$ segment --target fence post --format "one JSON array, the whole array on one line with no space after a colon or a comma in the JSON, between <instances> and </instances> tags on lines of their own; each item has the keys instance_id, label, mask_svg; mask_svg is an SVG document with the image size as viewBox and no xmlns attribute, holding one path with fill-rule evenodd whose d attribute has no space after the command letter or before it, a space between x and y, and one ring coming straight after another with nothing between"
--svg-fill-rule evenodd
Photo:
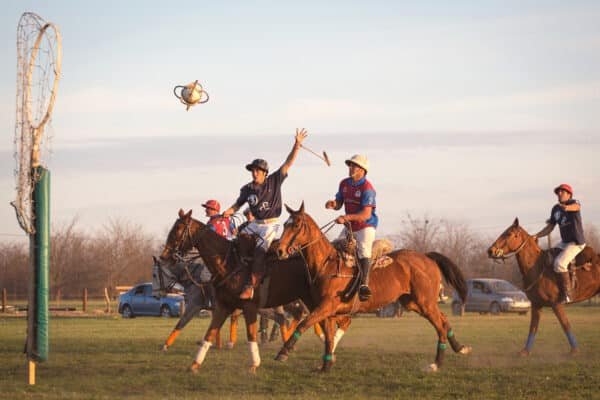
<instances>
[{"instance_id":1,"label":"fence post","mask_svg":"<svg viewBox=\"0 0 600 400\"><path fill-rule=\"evenodd\" d=\"M87 288L84 288L83 291L83 304L82 306L83 312L87 312L87 308L88 294Z\"/></svg>"},{"instance_id":2,"label":"fence post","mask_svg":"<svg viewBox=\"0 0 600 400\"><path fill-rule=\"evenodd\" d=\"M106 288L104 288L104 294L106 306L106 310L105 311L106 313L110 313L111 312L110 303L110 298L108 293L108 289Z\"/></svg>"},{"instance_id":3,"label":"fence post","mask_svg":"<svg viewBox=\"0 0 600 400\"><path fill-rule=\"evenodd\" d=\"M7 290L8 289L4 288L2 290L2 312L5 313L7 312Z\"/></svg>"}]
</instances>

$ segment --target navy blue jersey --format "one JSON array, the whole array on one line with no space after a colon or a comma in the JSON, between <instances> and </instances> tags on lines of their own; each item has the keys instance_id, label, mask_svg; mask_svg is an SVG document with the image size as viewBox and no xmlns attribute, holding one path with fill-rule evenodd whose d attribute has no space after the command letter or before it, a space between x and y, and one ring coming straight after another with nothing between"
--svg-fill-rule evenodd
<instances>
[{"instance_id":1,"label":"navy blue jersey","mask_svg":"<svg viewBox=\"0 0 600 400\"><path fill-rule=\"evenodd\" d=\"M247 202L253 215L259 220L275 218L281 216L282 206L281 186L287 175L283 175L280 168L277 171L267 176L264 183L260 185L251 182L243 186L240 190L240 194L235 204L238 208Z\"/></svg>"},{"instance_id":2,"label":"navy blue jersey","mask_svg":"<svg viewBox=\"0 0 600 400\"><path fill-rule=\"evenodd\" d=\"M582 220L580 211L573 212L573 211L568 212L564 210L557 204L552 209L550 218L547 222L554 225L558 224L560 230L561 240L566 243L574 242L579 245L585 244L584 234L582 224ZM565 203L566 205L575 204L580 204L576 199L570 199Z\"/></svg>"}]
</instances>

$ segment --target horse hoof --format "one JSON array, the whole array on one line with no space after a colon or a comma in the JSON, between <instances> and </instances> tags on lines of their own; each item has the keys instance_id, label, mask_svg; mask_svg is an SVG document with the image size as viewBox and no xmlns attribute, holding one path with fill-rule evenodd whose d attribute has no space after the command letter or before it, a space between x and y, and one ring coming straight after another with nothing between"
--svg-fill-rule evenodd
<instances>
[{"instance_id":1,"label":"horse hoof","mask_svg":"<svg viewBox=\"0 0 600 400\"><path fill-rule=\"evenodd\" d=\"M425 372L437 372L439 369L436 363L433 363L431 364L425 368Z\"/></svg>"},{"instance_id":2,"label":"horse hoof","mask_svg":"<svg viewBox=\"0 0 600 400\"><path fill-rule=\"evenodd\" d=\"M275 358L276 361L280 361L283 362L288 360L288 355L280 352L280 354L279 352Z\"/></svg>"},{"instance_id":3,"label":"horse hoof","mask_svg":"<svg viewBox=\"0 0 600 400\"><path fill-rule=\"evenodd\" d=\"M194 374L200 373L199 372L200 368L200 364L194 361L191 366L190 369L190 371Z\"/></svg>"},{"instance_id":4,"label":"horse hoof","mask_svg":"<svg viewBox=\"0 0 600 400\"><path fill-rule=\"evenodd\" d=\"M162 346L161 351L164 353L168 351L168 347L166 344Z\"/></svg>"},{"instance_id":5,"label":"horse hoof","mask_svg":"<svg viewBox=\"0 0 600 400\"><path fill-rule=\"evenodd\" d=\"M467 355L471 353L472 351L472 347L470 346L463 345L461 349L460 348L459 353L463 355Z\"/></svg>"},{"instance_id":6,"label":"horse hoof","mask_svg":"<svg viewBox=\"0 0 600 400\"><path fill-rule=\"evenodd\" d=\"M227 341L225 348L230 350L231 349L235 348L234 347L234 342L229 341L228 343Z\"/></svg>"},{"instance_id":7,"label":"horse hoof","mask_svg":"<svg viewBox=\"0 0 600 400\"><path fill-rule=\"evenodd\" d=\"M527 349L523 349L517 354L522 357L526 357L530 355L530 353Z\"/></svg>"},{"instance_id":8,"label":"horse hoof","mask_svg":"<svg viewBox=\"0 0 600 400\"><path fill-rule=\"evenodd\" d=\"M248 372L253 375L256 375L256 373L258 366L252 366L250 367Z\"/></svg>"}]
</instances>

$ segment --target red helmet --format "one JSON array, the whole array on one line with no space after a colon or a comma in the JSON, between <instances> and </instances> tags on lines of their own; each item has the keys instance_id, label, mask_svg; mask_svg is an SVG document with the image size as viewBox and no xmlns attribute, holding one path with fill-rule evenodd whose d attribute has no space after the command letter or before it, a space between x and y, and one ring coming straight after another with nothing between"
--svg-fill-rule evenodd
<instances>
[{"instance_id":1,"label":"red helmet","mask_svg":"<svg viewBox=\"0 0 600 400\"><path fill-rule=\"evenodd\" d=\"M568 192L569 194L573 195L573 191L571 186L567 184L563 183L564 184L561 184L554 189L554 193L557 194L559 190L564 190Z\"/></svg>"},{"instance_id":2,"label":"red helmet","mask_svg":"<svg viewBox=\"0 0 600 400\"><path fill-rule=\"evenodd\" d=\"M220 212L220 203L217 201L212 199L207 201L201 206L203 207L212 209L218 212Z\"/></svg>"}]
</instances>

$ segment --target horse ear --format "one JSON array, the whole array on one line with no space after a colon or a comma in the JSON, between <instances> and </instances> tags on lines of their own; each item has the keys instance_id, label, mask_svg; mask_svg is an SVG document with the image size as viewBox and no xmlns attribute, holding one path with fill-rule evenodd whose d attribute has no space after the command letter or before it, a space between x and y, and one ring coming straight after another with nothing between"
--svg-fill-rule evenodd
<instances>
[{"instance_id":1,"label":"horse ear","mask_svg":"<svg viewBox=\"0 0 600 400\"><path fill-rule=\"evenodd\" d=\"M284 204L287 212L291 215L295 214L294 213L294 211L286 204Z\"/></svg>"},{"instance_id":2,"label":"horse ear","mask_svg":"<svg viewBox=\"0 0 600 400\"><path fill-rule=\"evenodd\" d=\"M519 227L519 222L518 217L516 217L513 223L514 228L515 227Z\"/></svg>"},{"instance_id":3,"label":"horse ear","mask_svg":"<svg viewBox=\"0 0 600 400\"><path fill-rule=\"evenodd\" d=\"M305 208L304 205L304 201L302 201L301 206L299 210L300 213L304 213Z\"/></svg>"},{"instance_id":4,"label":"horse ear","mask_svg":"<svg viewBox=\"0 0 600 400\"><path fill-rule=\"evenodd\" d=\"M178 213L179 218L183 218L185 214L183 210L184 209L180 209Z\"/></svg>"},{"instance_id":5,"label":"horse ear","mask_svg":"<svg viewBox=\"0 0 600 400\"><path fill-rule=\"evenodd\" d=\"M186 216L184 216L186 220L187 220L191 219L192 211L192 209L190 209L187 214L184 215Z\"/></svg>"}]
</instances>

